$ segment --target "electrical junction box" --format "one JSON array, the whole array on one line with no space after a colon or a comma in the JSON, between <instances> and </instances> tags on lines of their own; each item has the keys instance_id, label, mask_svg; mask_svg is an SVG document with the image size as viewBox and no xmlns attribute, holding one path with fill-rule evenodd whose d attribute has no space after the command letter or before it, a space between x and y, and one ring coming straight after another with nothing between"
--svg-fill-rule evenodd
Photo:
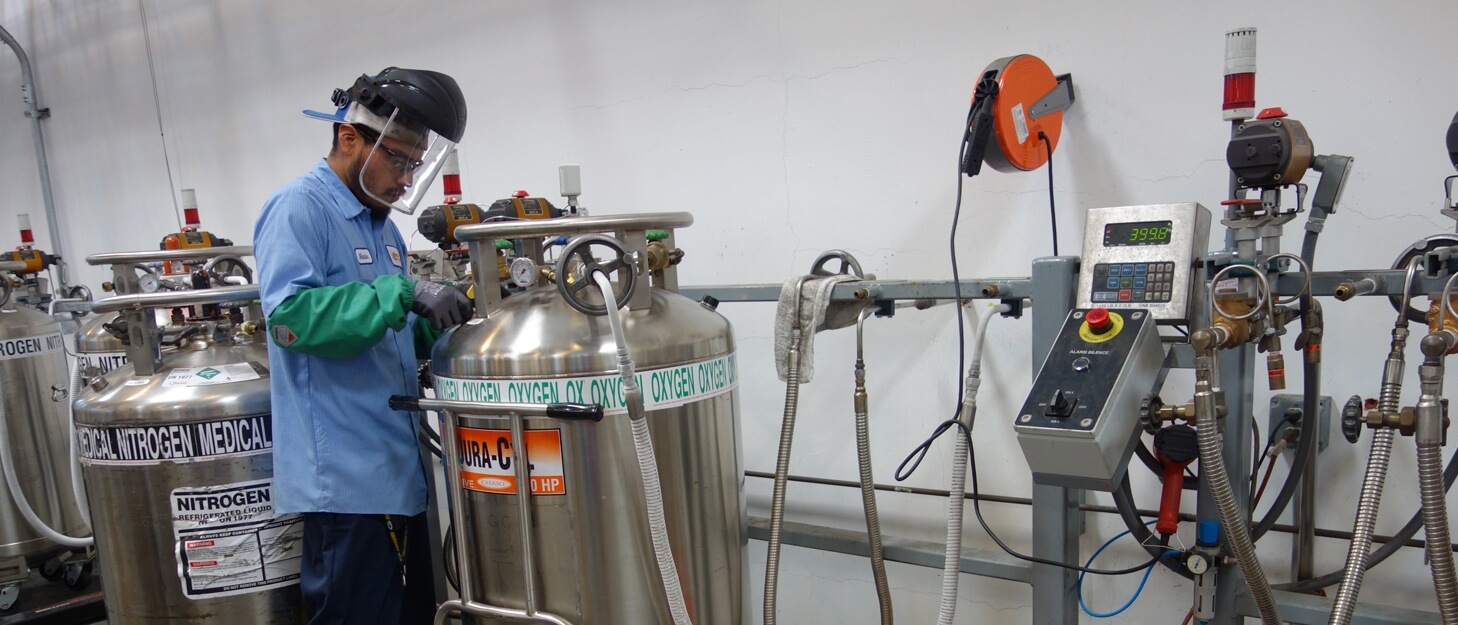
<instances>
[{"instance_id":1,"label":"electrical junction box","mask_svg":"<svg viewBox=\"0 0 1458 625\"><path fill-rule=\"evenodd\" d=\"M1030 392L1013 426L1036 483L1093 490L1112 491L1122 479L1139 431L1139 405L1154 385L1164 358L1155 319L1147 309L1076 309L1070 313L1032 385Z\"/></svg>"},{"instance_id":2,"label":"electrical junction box","mask_svg":"<svg viewBox=\"0 0 1458 625\"><path fill-rule=\"evenodd\" d=\"M1192 306L1204 300L1191 294L1202 285L1196 273L1207 252L1211 216L1209 210L1197 203L1180 203L1136 206L1096 208L1087 211L1083 255L1076 305L1082 308L1103 307L1111 309L1145 309L1161 323L1188 324Z\"/></svg>"}]
</instances>

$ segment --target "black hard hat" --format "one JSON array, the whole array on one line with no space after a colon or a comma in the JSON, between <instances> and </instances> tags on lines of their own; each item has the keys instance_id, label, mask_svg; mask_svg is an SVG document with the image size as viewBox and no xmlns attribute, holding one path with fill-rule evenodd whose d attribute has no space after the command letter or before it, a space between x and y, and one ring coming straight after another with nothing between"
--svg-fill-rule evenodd
<instances>
[{"instance_id":1,"label":"black hard hat","mask_svg":"<svg viewBox=\"0 0 1458 625\"><path fill-rule=\"evenodd\" d=\"M334 97L336 106L343 107L354 100L375 114L386 118L398 108L397 122L413 125L421 125L455 143L460 143L465 131L467 118L466 103L456 81L448 75L434 71L388 67L374 76L362 75L348 91L336 90Z\"/></svg>"}]
</instances>

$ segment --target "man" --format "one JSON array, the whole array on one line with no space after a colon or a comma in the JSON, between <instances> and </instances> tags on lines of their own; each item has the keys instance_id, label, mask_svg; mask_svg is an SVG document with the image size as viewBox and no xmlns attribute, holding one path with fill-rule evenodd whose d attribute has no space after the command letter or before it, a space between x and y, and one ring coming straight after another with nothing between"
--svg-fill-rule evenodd
<instances>
[{"instance_id":1,"label":"man","mask_svg":"<svg viewBox=\"0 0 1458 625\"><path fill-rule=\"evenodd\" d=\"M349 90L334 90L335 113L304 112L311 117L333 122L333 148L314 170L278 189L265 205L255 227L254 246L263 309L268 318L274 440L274 498L277 512L304 514L304 544L300 585L313 624L430 623L435 609L426 520L428 475L417 448L414 415L389 409L390 395L417 395L416 365L443 330L471 317L472 303L455 288L405 278L407 246L389 216L392 208L411 213L445 157L464 134L467 111L455 80L438 72L393 68L359 78Z\"/></svg>"}]
</instances>

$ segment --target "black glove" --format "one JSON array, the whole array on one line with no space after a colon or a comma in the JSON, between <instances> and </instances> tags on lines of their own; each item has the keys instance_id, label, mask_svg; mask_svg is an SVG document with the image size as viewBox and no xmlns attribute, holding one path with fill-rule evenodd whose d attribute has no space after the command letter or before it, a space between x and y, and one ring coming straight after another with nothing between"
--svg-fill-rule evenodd
<instances>
[{"instance_id":1,"label":"black glove","mask_svg":"<svg viewBox=\"0 0 1458 625\"><path fill-rule=\"evenodd\" d=\"M412 311L429 322L434 329L441 330L458 325L471 318L474 312L474 303L459 290L443 284L422 280L415 283Z\"/></svg>"}]
</instances>

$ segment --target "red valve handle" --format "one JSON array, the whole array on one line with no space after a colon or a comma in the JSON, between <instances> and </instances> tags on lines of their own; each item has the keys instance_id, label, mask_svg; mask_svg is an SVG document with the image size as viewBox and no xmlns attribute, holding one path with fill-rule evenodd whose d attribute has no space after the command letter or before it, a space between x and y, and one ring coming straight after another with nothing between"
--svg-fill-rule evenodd
<instances>
[{"instance_id":1,"label":"red valve handle","mask_svg":"<svg viewBox=\"0 0 1458 625\"><path fill-rule=\"evenodd\" d=\"M1174 534L1178 528L1180 505L1183 488L1184 470L1190 461L1178 462L1172 460L1156 450L1155 455L1163 467L1163 483L1159 515L1155 530L1161 534Z\"/></svg>"}]
</instances>

